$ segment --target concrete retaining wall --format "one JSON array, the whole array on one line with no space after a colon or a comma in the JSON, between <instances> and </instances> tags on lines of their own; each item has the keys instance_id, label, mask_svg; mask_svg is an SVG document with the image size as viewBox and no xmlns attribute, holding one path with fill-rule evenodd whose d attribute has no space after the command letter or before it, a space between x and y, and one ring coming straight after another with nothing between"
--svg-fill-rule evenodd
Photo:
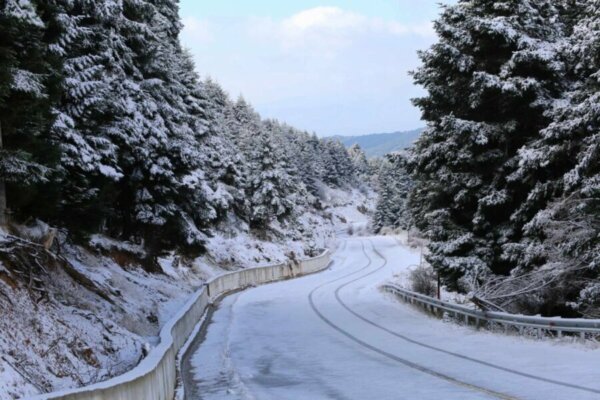
<instances>
[{"instance_id":1,"label":"concrete retaining wall","mask_svg":"<svg viewBox=\"0 0 600 400\"><path fill-rule=\"evenodd\" d=\"M330 252L326 251L321 255L311 259L300 261L292 265L275 265L241 270L219 276L206 283L204 287L196 292L177 315L161 329L160 342L138 366L129 372L110 380L82 388L41 395L30 400L169 400L173 400L176 383L176 359L178 351L184 344L201 318L211 299L231 291L257 285L300 276L324 270L330 264Z\"/></svg>"}]
</instances>

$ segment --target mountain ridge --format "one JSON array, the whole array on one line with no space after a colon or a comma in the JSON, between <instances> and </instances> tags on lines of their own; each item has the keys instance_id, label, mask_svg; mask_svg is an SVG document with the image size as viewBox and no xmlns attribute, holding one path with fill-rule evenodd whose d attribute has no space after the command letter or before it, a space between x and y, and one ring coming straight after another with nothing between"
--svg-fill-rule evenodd
<instances>
[{"instance_id":1,"label":"mountain ridge","mask_svg":"<svg viewBox=\"0 0 600 400\"><path fill-rule=\"evenodd\" d=\"M420 128L415 130L405 131L401 131L386 133L376 133L354 136L346 136L336 135L329 138L338 140L348 148L357 143L369 158L380 157L392 152L401 150L411 146L419 137L425 128Z\"/></svg>"}]
</instances>

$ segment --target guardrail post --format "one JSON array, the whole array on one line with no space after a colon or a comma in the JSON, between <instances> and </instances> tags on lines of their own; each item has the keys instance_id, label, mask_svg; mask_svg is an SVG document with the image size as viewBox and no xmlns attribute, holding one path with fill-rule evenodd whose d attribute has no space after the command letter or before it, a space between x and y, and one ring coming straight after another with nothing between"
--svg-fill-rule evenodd
<instances>
[{"instance_id":1,"label":"guardrail post","mask_svg":"<svg viewBox=\"0 0 600 400\"><path fill-rule=\"evenodd\" d=\"M469 317L466 313L464 317L465 323L468 327L469 323Z\"/></svg>"},{"instance_id":2,"label":"guardrail post","mask_svg":"<svg viewBox=\"0 0 600 400\"><path fill-rule=\"evenodd\" d=\"M584 332L580 332L580 338L583 340L585 340L586 336L586 333Z\"/></svg>"},{"instance_id":3,"label":"guardrail post","mask_svg":"<svg viewBox=\"0 0 600 400\"><path fill-rule=\"evenodd\" d=\"M563 334L562 336L562 330L557 330L556 333L557 331L557 336L558 338L562 338Z\"/></svg>"}]
</instances>

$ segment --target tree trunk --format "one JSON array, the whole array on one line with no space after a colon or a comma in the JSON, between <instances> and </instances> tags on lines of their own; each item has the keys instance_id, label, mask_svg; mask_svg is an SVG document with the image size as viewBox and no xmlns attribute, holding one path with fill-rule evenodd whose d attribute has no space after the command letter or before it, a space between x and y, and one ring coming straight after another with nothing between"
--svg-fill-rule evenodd
<instances>
[{"instance_id":1,"label":"tree trunk","mask_svg":"<svg viewBox=\"0 0 600 400\"><path fill-rule=\"evenodd\" d=\"M7 206L6 191L6 187L4 179L0 176L0 227L5 227L7 224ZM2 128L1 121L0 122L0 151L3 147Z\"/></svg>"}]
</instances>

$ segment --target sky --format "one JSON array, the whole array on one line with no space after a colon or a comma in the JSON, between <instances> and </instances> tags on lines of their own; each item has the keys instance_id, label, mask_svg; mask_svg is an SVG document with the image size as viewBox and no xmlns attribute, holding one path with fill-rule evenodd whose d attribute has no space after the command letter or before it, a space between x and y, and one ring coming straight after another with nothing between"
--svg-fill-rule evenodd
<instances>
[{"instance_id":1,"label":"sky","mask_svg":"<svg viewBox=\"0 0 600 400\"><path fill-rule=\"evenodd\" d=\"M338 135L353 135L410 130L424 126L418 109L411 105L410 99L424 94L423 89L414 85L408 72L419 66L417 51L427 48L437 40L431 23L440 13L440 2L447 3L454 0L265 0L180 0L180 12L184 25L182 36L183 45L193 53L198 72L219 82L235 100L241 94L264 118L275 118L321 136Z\"/></svg>"}]
</instances>

